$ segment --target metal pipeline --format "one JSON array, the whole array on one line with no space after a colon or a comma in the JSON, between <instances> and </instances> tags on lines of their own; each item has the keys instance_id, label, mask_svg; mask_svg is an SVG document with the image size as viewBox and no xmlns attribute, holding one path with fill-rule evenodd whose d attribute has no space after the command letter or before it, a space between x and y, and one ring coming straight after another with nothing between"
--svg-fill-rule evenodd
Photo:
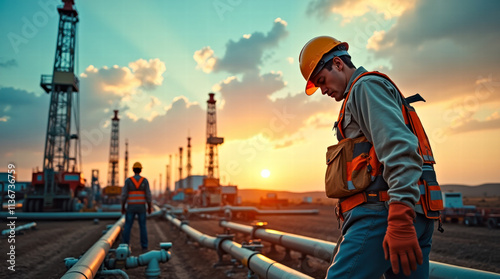
<instances>
[{"instance_id":1,"label":"metal pipeline","mask_svg":"<svg viewBox=\"0 0 500 279\"><path fill-rule=\"evenodd\" d=\"M188 209L180 208L176 208L167 204L167 209L170 213L175 214L180 214L185 213L194 214L231 211L229 212L253 212L259 215L306 215L319 214L319 210L315 209L297 210L262 210L255 207L245 206L223 206L217 207L195 208L186 208ZM187 212L184 211L187 210Z\"/></svg>"},{"instance_id":2,"label":"metal pipeline","mask_svg":"<svg viewBox=\"0 0 500 279\"><path fill-rule=\"evenodd\" d=\"M166 214L167 221L168 220L182 231L189 235L190 238L198 242L204 246L213 249L218 250L219 248L249 268L253 272L257 274L262 278L278 279L279 278L313 278L283 265L260 254L259 252L244 248L239 244L233 241L229 238L208 236L188 226L187 223L182 222L168 214Z\"/></svg>"},{"instance_id":3,"label":"metal pipeline","mask_svg":"<svg viewBox=\"0 0 500 279\"><path fill-rule=\"evenodd\" d=\"M21 212L17 213L17 211L15 215L19 221L19 219L24 220L71 220L94 219L117 219L121 217L121 212L35 212ZM8 215L0 212L0 218L4 218Z\"/></svg>"},{"instance_id":4,"label":"metal pipeline","mask_svg":"<svg viewBox=\"0 0 500 279\"><path fill-rule=\"evenodd\" d=\"M262 227L256 227L248 226L222 220L219 224L223 227L247 234L251 235L251 239L260 239L266 241L309 255L319 258L330 263L336 243L316 239L298 235L286 233L274 230L266 229Z\"/></svg>"},{"instance_id":5,"label":"metal pipeline","mask_svg":"<svg viewBox=\"0 0 500 279\"><path fill-rule=\"evenodd\" d=\"M37 226L36 222L33 222L18 226L13 230L17 233L19 231L35 228ZM7 229L2 231L2 235L6 235L11 233L11 229Z\"/></svg>"},{"instance_id":6,"label":"metal pipeline","mask_svg":"<svg viewBox=\"0 0 500 279\"><path fill-rule=\"evenodd\" d=\"M192 239L196 241L205 247L212 249L216 249L217 247L216 242L217 238L202 233L196 230L189 226L185 223L182 222L178 219L166 213L166 217L168 221L169 221L185 233Z\"/></svg>"},{"instance_id":7,"label":"metal pipeline","mask_svg":"<svg viewBox=\"0 0 500 279\"><path fill-rule=\"evenodd\" d=\"M251 238L257 238L271 243L280 245L287 248L331 262L331 256L336 245L335 243L287 233L263 228L258 226L254 227L225 221L220 221L220 226L231 229L235 231L251 235ZM430 261L430 279L467 279L471 278L478 279L500 279L500 274L479 270Z\"/></svg>"},{"instance_id":8,"label":"metal pipeline","mask_svg":"<svg viewBox=\"0 0 500 279\"><path fill-rule=\"evenodd\" d=\"M18 220L81 220L90 219L88 220L97 219L117 219L122 216L121 212L117 211L115 212L20 212L15 214ZM150 217L157 216L161 215L162 211L158 210L147 216ZM0 212L0 218L5 218L10 215L6 212Z\"/></svg>"},{"instance_id":9,"label":"metal pipeline","mask_svg":"<svg viewBox=\"0 0 500 279\"><path fill-rule=\"evenodd\" d=\"M107 232L104 236L103 236L80 258L77 263L62 276L61 279L90 279L95 277L110 248L120 233L125 221L125 217L121 217Z\"/></svg>"}]
</instances>

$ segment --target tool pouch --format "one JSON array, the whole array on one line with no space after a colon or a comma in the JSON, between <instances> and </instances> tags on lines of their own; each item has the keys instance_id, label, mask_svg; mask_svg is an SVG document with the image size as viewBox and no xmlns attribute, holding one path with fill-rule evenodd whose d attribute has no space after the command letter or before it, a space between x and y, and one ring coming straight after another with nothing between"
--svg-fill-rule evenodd
<instances>
[{"instance_id":1,"label":"tool pouch","mask_svg":"<svg viewBox=\"0 0 500 279\"><path fill-rule=\"evenodd\" d=\"M371 143L364 136L353 139L349 138L342 139L338 144L327 147L326 160L327 167L325 177L325 187L326 195L330 198L341 198L353 195L366 189L376 177L381 169L381 165L378 161Z\"/></svg>"},{"instance_id":2,"label":"tool pouch","mask_svg":"<svg viewBox=\"0 0 500 279\"><path fill-rule=\"evenodd\" d=\"M443 202L441 189L436 179L436 175L432 165L423 164L425 165L422 167L423 171L421 178L419 182L419 187L421 196L419 202L422 207L423 211L427 218L432 219L438 219L440 215L440 210L443 210Z\"/></svg>"}]
</instances>

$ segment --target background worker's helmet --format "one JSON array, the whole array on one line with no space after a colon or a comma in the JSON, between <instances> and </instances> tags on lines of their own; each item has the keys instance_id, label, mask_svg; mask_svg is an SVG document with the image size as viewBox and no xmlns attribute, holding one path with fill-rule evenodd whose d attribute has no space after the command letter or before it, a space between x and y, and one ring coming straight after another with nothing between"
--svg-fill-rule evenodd
<instances>
[{"instance_id":1,"label":"background worker's helmet","mask_svg":"<svg viewBox=\"0 0 500 279\"><path fill-rule=\"evenodd\" d=\"M132 168L134 169L139 168L137 169L142 169L142 166L140 162L135 162Z\"/></svg>"},{"instance_id":2,"label":"background worker's helmet","mask_svg":"<svg viewBox=\"0 0 500 279\"><path fill-rule=\"evenodd\" d=\"M300 68L302 74L305 80L307 81L305 91L307 95L312 95L318 88L309 79L313 77L323 68L319 66L317 70L318 63L323 65L335 56L339 56L347 54L348 46L347 42L342 42L332 37L326 36L320 36L312 39L304 45L299 56L299 60ZM322 57L329 52L338 45L345 45L345 50L333 55L326 57Z\"/></svg>"}]
</instances>

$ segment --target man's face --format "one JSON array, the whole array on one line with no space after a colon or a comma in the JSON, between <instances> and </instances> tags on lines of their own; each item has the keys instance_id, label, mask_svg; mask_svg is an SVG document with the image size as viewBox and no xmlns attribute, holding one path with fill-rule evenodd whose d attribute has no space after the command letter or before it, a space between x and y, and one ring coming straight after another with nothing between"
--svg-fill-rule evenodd
<instances>
[{"instance_id":1,"label":"man's face","mask_svg":"<svg viewBox=\"0 0 500 279\"><path fill-rule=\"evenodd\" d=\"M344 96L343 95L347 85L346 82L346 75L342 72L342 68L345 66L342 62L338 63L337 59L341 61L338 57L335 57L331 70L330 70L325 67L314 77L310 80L315 84L315 86L321 89L323 95L327 95L334 99L338 102L342 100Z\"/></svg>"}]
</instances>

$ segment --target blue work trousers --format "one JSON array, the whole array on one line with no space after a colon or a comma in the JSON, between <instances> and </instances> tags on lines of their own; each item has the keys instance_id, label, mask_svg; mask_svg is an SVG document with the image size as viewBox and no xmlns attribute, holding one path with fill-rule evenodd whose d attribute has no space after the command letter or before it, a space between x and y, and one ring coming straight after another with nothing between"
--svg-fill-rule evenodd
<instances>
[{"instance_id":1,"label":"blue work trousers","mask_svg":"<svg viewBox=\"0 0 500 279\"><path fill-rule=\"evenodd\" d=\"M359 279L365 278L368 279L380 278L384 274L386 279L401 278L405 278L422 279L429 278L429 254L431 249L433 230L434 232L434 221L426 218L423 214L417 214L416 220L414 224L419 242L423 255L423 265L417 265L417 270L412 272L409 277L404 275L401 266L399 274L395 275L392 271L390 260L385 260L383 247L382 243L387 229L387 223L388 211L384 203L380 203L364 204L356 207L351 210L344 213L344 223L342 228L343 240L339 244L338 251L333 260L332 264L328 269L326 279L352 278Z\"/></svg>"},{"instance_id":2,"label":"blue work trousers","mask_svg":"<svg viewBox=\"0 0 500 279\"><path fill-rule=\"evenodd\" d=\"M148 247L148 241L146 223L146 212L138 213L140 212L131 212L127 211L125 215L125 222L124 229L122 235L122 242L128 244L129 244L130 240L130 234L133 223L136 215L138 216L138 220L140 231L140 241L142 249L147 249Z\"/></svg>"}]
</instances>

